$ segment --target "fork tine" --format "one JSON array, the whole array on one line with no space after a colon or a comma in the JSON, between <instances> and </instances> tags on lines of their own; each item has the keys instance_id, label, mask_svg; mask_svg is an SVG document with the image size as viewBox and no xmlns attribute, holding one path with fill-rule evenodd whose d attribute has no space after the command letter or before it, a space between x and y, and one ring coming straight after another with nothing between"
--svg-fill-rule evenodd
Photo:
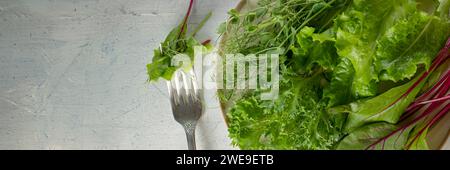
<instances>
[{"instance_id":1,"label":"fork tine","mask_svg":"<svg viewBox=\"0 0 450 170\"><path fill-rule=\"evenodd\" d=\"M177 82L179 78L178 79L177 71L176 71L172 80L168 81L167 80L167 84L172 105L175 105L179 103L179 86Z\"/></svg>"},{"instance_id":2,"label":"fork tine","mask_svg":"<svg viewBox=\"0 0 450 170\"><path fill-rule=\"evenodd\" d=\"M190 95L190 88L191 90L190 85L191 81L189 77L188 76L184 71L181 71L181 74L183 86L183 91L184 89L183 93L187 96L186 97Z\"/></svg>"},{"instance_id":3,"label":"fork tine","mask_svg":"<svg viewBox=\"0 0 450 170\"><path fill-rule=\"evenodd\" d=\"M198 87L197 82L198 84L195 73L192 70L188 73L190 73L191 82L191 86L192 88L190 90L191 94L196 97L198 97Z\"/></svg>"},{"instance_id":4,"label":"fork tine","mask_svg":"<svg viewBox=\"0 0 450 170\"><path fill-rule=\"evenodd\" d=\"M174 108L174 107L177 103L177 93L171 81L167 81L168 90L169 92L169 96L172 108Z\"/></svg>"},{"instance_id":5,"label":"fork tine","mask_svg":"<svg viewBox=\"0 0 450 170\"><path fill-rule=\"evenodd\" d=\"M169 94L169 96L177 95L176 92L175 90L174 92L174 88L172 84L172 80L170 80L166 81L166 82Z\"/></svg>"},{"instance_id":6,"label":"fork tine","mask_svg":"<svg viewBox=\"0 0 450 170\"><path fill-rule=\"evenodd\" d=\"M184 93L183 89L183 85L182 80L183 82L182 76L179 70L177 70L174 74L174 78L171 80L175 83L173 83L175 86L178 93L177 93L180 98Z\"/></svg>"}]
</instances>

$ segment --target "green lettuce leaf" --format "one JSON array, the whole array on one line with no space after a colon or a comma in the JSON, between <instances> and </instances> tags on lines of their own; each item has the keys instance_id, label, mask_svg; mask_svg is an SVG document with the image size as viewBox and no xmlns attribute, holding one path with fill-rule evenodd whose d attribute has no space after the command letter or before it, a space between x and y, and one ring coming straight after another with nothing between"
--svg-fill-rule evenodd
<instances>
[{"instance_id":1,"label":"green lettuce leaf","mask_svg":"<svg viewBox=\"0 0 450 170\"><path fill-rule=\"evenodd\" d=\"M345 128L347 132L351 132L357 128L365 124L370 123L384 121L393 124L397 123L400 117L404 112L409 105L414 101L421 88L422 88L426 81L422 81L414 90L405 97L396 102L395 101L401 96L417 81L419 77L401 86L393 88L382 94L378 96L368 99L364 99L351 103L347 105L334 107L329 109L329 112L333 114L348 113L348 116ZM390 106L393 102L394 104Z\"/></svg>"},{"instance_id":2,"label":"green lettuce leaf","mask_svg":"<svg viewBox=\"0 0 450 170\"><path fill-rule=\"evenodd\" d=\"M428 144L427 141L427 136L429 128L425 129L421 135L416 139L413 141L412 139L416 134L417 136L418 130L420 126L416 126L416 128L411 132L410 136L411 136L409 140L408 138L408 143L411 143L408 149L411 150L428 150L430 149Z\"/></svg>"},{"instance_id":3,"label":"green lettuce leaf","mask_svg":"<svg viewBox=\"0 0 450 170\"><path fill-rule=\"evenodd\" d=\"M337 62L338 57L334 45L335 39L333 34L330 30L326 32L320 33L314 33L315 29L311 27L305 27L296 35L297 43L291 45L290 49L293 53L293 68L301 74L310 74L314 72L315 66L320 66L323 70L331 72L335 66Z\"/></svg>"},{"instance_id":4,"label":"green lettuce leaf","mask_svg":"<svg viewBox=\"0 0 450 170\"><path fill-rule=\"evenodd\" d=\"M326 105L320 101L319 89L318 85L322 79L320 75L308 78L292 79L292 78L281 84L280 94L278 99L274 101L264 101L260 99L258 92L251 93L237 101L228 114L229 126L229 134L232 139L234 145L238 146L242 149L296 149L317 150L330 149L340 138L343 121L342 116L330 117L325 110Z\"/></svg>"},{"instance_id":5,"label":"green lettuce leaf","mask_svg":"<svg viewBox=\"0 0 450 170\"><path fill-rule=\"evenodd\" d=\"M388 80L396 82L412 78L416 73L418 69L417 65L423 65L428 68L433 59L447 39L450 32L450 26L448 22L437 17L429 15L423 12L417 11L406 17L400 20L381 37L377 43L376 62L376 66L380 74L380 80Z\"/></svg>"},{"instance_id":6,"label":"green lettuce leaf","mask_svg":"<svg viewBox=\"0 0 450 170\"><path fill-rule=\"evenodd\" d=\"M339 56L350 60L355 70L355 72L352 84L352 93L354 97L358 98L372 96L376 95L376 84L378 77L372 64L375 52L376 42L377 39L382 32L384 27L389 27L389 25L384 25L386 17L393 8L397 5L394 1L378 0L355 0L349 9L347 10L336 19L335 24L335 28L337 31L336 46Z\"/></svg>"},{"instance_id":7,"label":"green lettuce leaf","mask_svg":"<svg viewBox=\"0 0 450 170\"><path fill-rule=\"evenodd\" d=\"M406 144L408 138L409 130L406 130L402 133L400 133L395 136L389 138L376 145L372 148L368 148L373 144L393 131L397 129L398 126L387 123L380 122L382 123L375 123L366 125L357 129L345 137L339 143L336 149L341 150L362 150L366 149L387 150L397 150L404 149L404 145Z\"/></svg>"},{"instance_id":8,"label":"green lettuce leaf","mask_svg":"<svg viewBox=\"0 0 450 170\"><path fill-rule=\"evenodd\" d=\"M200 23L194 30L190 35L187 35L187 24L184 24L183 32L181 32L183 24L178 25L177 27L173 28L162 43L154 51L153 58L151 63L147 65L147 72L149 76L149 81L156 81L162 78L166 80L170 80L174 72L182 66L173 66L171 62L173 57L178 54L184 54L190 57L191 61L195 60L194 59L194 50L196 46L202 46L204 51L210 50L211 47L207 44L203 45L194 38L196 34L204 25L211 15L210 12Z\"/></svg>"},{"instance_id":9,"label":"green lettuce leaf","mask_svg":"<svg viewBox=\"0 0 450 170\"><path fill-rule=\"evenodd\" d=\"M346 104L354 100L351 90L352 89L347 87L351 87L353 80L353 76L355 72L353 66L349 60L345 58L343 58L341 62L334 68L334 70L330 84L324 90L324 98L328 99L329 101L328 105L331 106Z\"/></svg>"},{"instance_id":10,"label":"green lettuce leaf","mask_svg":"<svg viewBox=\"0 0 450 170\"><path fill-rule=\"evenodd\" d=\"M439 14L440 18L449 18L450 12L450 1L448 0L439 0L439 6L437 11Z\"/></svg>"},{"instance_id":11,"label":"green lettuce leaf","mask_svg":"<svg viewBox=\"0 0 450 170\"><path fill-rule=\"evenodd\" d=\"M450 26L447 18L441 18L418 10L416 0L399 0L395 1L375 0L355 0L350 8L337 18L335 22L336 37L336 46L339 56L350 60L355 70L353 81L351 87L352 95L356 98L360 98L369 97L377 95L377 85L379 81L392 81L396 82L411 79L416 73L418 69L418 65L423 65L427 68L449 35ZM446 8L441 5L439 10L442 11Z\"/></svg>"}]
</instances>

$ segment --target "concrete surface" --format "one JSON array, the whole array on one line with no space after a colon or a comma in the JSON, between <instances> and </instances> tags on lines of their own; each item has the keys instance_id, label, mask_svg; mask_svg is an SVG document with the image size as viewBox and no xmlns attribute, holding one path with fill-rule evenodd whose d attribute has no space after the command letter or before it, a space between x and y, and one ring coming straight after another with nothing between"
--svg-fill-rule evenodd
<instances>
[{"instance_id":1,"label":"concrete surface","mask_svg":"<svg viewBox=\"0 0 450 170\"><path fill-rule=\"evenodd\" d=\"M54 0L0 0L0 149L187 149L183 128L173 120L165 83L147 84L146 65L151 61L153 50L165 37L168 32L181 21L189 3L185 0ZM218 105L210 104L197 129L198 149L233 149L227 136L226 128ZM194 8L191 23L198 23L210 10L215 13L199 35L200 39L217 38L215 32L217 25L226 19L226 11L236 5L237 0L198 0Z\"/></svg>"},{"instance_id":2,"label":"concrete surface","mask_svg":"<svg viewBox=\"0 0 450 170\"><path fill-rule=\"evenodd\" d=\"M187 149L184 131L173 119L165 83L148 84L145 65L150 62L153 54L152 50L163 40L168 32L182 20L188 4L188 0L9 0L0 0L0 149ZM233 149L227 136L227 131L217 103L209 102L206 112L197 128L198 149ZM211 19L199 34L200 39L217 38L215 31L219 23L226 19L226 11L236 5L239 0L198 0L192 15L192 23L197 23L210 11L214 12Z\"/></svg>"}]
</instances>

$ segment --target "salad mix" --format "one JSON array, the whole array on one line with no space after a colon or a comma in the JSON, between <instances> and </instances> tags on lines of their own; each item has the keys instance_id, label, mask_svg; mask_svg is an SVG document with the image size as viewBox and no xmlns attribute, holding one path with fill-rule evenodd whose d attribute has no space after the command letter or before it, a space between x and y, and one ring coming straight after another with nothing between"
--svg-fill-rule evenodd
<instances>
[{"instance_id":1,"label":"salad mix","mask_svg":"<svg viewBox=\"0 0 450 170\"><path fill-rule=\"evenodd\" d=\"M243 90L223 89L218 92L221 102L225 103L229 134L234 144L242 149L423 149L429 149L426 138L428 131L440 120L450 112L450 63L449 58L450 38L450 20L449 16L450 2L446 0L259 0L256 7L247 11L230 10L228 20L220 25L218 31L223 39L219 49L221 54L240 53L245 55L254 54L279 54L280 86L279 98L272 100L260 100L261 90ZM169 65L170 58L177 53L185 53L192 57L192 46L201 44L191 36L185 36L185 23L172 31L165 42L154 53L153 63L148 65L150 80L156 80L161 77L169 79L176 68Z\"/></svg>"}]
</instances>

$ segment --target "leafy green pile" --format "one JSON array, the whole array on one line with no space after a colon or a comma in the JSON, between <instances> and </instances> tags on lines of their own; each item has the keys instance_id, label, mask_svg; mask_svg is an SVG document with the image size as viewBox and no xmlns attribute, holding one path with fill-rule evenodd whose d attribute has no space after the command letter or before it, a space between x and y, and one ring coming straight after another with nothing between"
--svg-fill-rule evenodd
<instances>
[{"instance_id":1,"label":"leafy green pile","mask_svg":"<svg viewBox=\"0 0 450 170\"><path fill-rule=\"evenodd\" d=\"M234 90L222 90L218 92L222 103L232 103L228 112L229 132L234 144L243 149L366 149L371 143L358 141L361 137L380 138L396 128L400 118L407 108L423 90L428 78L418 81L420 73L430 69L432 62L450 35L449 1L390 0L260 0L257 8L241 14L234 10L230 10L230 19L220 27L219 32L226 35L222 47L222 53L234 53L251 54L280 53L280 94L278 99L271 101L260 100L261 90L248 91L243 95ZM405 149L406 142L413 132L407 131L390 149ZM443 59L449 58L447 52ZM239 96L236 100L233 96Z\"/></svg>"},{"instance_id":2,"label":"leafy green pile","mask_svg":"<svg viewBox=\"0 0 450 170\"><path fill-rule=\"evenodd\" d=\"M170 80L174 72L182 66L178 66L172 65L172 61L173 57L179 54L184 54L190 57L191 61L195 60L194 59L194 46L202 46L206 49L211 47L208 42L204 43L199 43L195 38L196 35L201 29L209 18L210 18L212 13L209 13L192 32L188 35L188 23L187 23L193 7L194 0L191 0L189 6L188 11L182 23L176 27L167 35L166 39L162 42L158 48L154 49L154 55L151 63L147 65L147 68L150 81L156 81L162 78L166 80ZM189 68L192 66L188 66Z\"/></svg>"}]
</instances>

